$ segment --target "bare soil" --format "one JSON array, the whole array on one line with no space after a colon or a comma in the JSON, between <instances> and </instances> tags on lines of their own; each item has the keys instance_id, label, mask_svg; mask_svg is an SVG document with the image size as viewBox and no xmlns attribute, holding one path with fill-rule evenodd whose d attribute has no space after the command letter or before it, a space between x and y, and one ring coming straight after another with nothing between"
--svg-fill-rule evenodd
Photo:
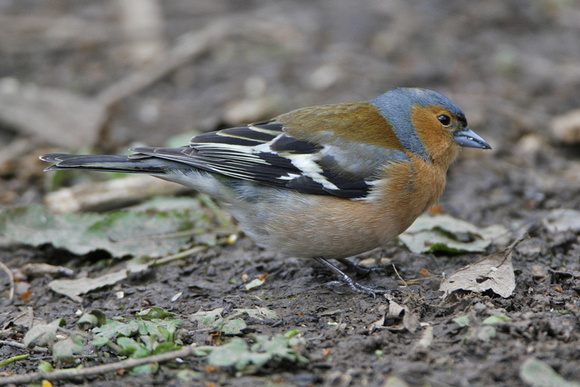
<instances>
[{"instance_id":1,"label":"bare soil","mask_svg":"<svg viewBox=\"0 0 580 387\"><path fill-rule=\"evenodd\" d=\"M366 256L390 258L397 271L385 265L358 280L367 286L400 286L399 276L411 284L394 293L394 299L418 316L421 324L413 333L391 319L374 331L368 327L384 315L385 298L352 293L346 288L329 285L332 275L312 262L263 251L246 237L233 244L152 269L114 286L88 293L80 304L50 291L46 285L55 277L47 274L23 279L27 292L18 291L13 303L4 298L0 307L0 339L20 342L29 327L14 320L25 311L46 322L63 317L72 330L80 311L101 310L109 316L131 317L137 311L154 306L163 307L184 321L181 337L185 343L209 344L213 339L207 331L202 332L186 317L200 310L267 307L281 316L278 322L249 320L247 332L272 335L298 329L306 342L300 350L310 362L302 367L290 362L269 365L256 374L240 375L231 369L211 369L203 358L187 358L146 377L117 372L61 383L100 386L150 385L259 386L265 385L388 386L394 376L410 385L454 386L525 385L519 373L525 360L536 357L569 381L580 381L580 231L549 232L544 221L551 210L559 208L580 209L580 143L561 143L550 130L554 118L580 106L580 6L577 2L508 0L499 2L429 1L204 1L162 2L164 36L169 47L179 35L225 20L231 31L196 58L116 106L107 134L97 148L121 153L130 143L161 144L172 135L193 130L212 130L233 124L258 120L302 106L372 98L395 86L429 87L448 96L464 110L472 128L492 145L494 151L465 150L449 172L447 188L440 201L440 210L480 226L503 224L514 236L524 228L531 234L513 253L517 289L511 297L466 293L443 299L438 289L442 276L478 260L482 255L415 255L394 242ZM115 2L33 1L8 1L0 6L0 76L90 96L135 70L124 53ZM64 150L0 118L0 198L2 205L24 205L43 201L43 164L36 161L38 154ZM0 262L12 269L39 262L69 267L78 275L98 276L118 263L102 251L79 257L49 246L33 247L3 242L0 246ZM45 354L33 353L31 358L0 368L0 377L34 372ZM493 338L481 334L484 318L504 314L510 320L497 326ZM265 284L249 292L243 288L242 277L255 278L267 273ZM202 379L185 382L176 375L179 368L201 371ZM28 352L0 344L0 360ZM419 345L427 327L433 327L433 340L426 346ZM452 319L470 315L471 327L460 328ZM24 142L24 151L9 155L9 150ZM497 252L503 246L490 246L488 253ZM100 363L84 361L85 368Z\"/></svg>"}]
</instances>

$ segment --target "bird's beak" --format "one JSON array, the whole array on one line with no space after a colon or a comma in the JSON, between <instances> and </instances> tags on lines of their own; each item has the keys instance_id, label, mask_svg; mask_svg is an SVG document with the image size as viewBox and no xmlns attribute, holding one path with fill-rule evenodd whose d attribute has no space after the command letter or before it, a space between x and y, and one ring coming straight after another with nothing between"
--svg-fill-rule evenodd
<instances>
[{"instance_id":1,"label":"bird's beak","mask_svg":"<svg viewBox=\"0 0 580 387\"><path fill-rule=\"evenodd\" d=\"M464 129L454 133L454 138L455 142L464 147L468 147L484 149L491 149L490 145L478 135L469 128Z\"/></svg>"}]
</instances>

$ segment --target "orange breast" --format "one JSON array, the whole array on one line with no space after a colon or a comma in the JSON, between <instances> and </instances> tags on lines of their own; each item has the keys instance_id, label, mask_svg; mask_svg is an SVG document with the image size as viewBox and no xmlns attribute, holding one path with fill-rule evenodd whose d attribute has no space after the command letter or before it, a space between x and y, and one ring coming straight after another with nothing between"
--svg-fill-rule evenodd
<instances>
[{"instance_id":1,"label":"orange breast","mask_svg":"<svg viewBox=\"0 0 580 387\"><path fill-rule=\"evenodd\" d=\"M385 170L386 178L374 187L368 200L352 200L320 195L306 195L287 190L279 190L273 193L275 200L258 201L252 211L242 212L229 209L238 220L245 232L261 246L290 256L305 257L345 258L377 248L394 238L409 227L416 218L436 202L443 190L445 182L445 171L414 158L414 163L399 163L388 166Z\"/></svg>"}]
</instances>

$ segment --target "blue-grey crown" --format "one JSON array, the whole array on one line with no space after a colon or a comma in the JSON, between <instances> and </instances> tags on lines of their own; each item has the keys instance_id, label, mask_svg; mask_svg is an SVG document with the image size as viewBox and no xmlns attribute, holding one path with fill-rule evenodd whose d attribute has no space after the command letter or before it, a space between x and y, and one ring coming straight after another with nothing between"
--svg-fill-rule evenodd
<instances>
[{"instance_id":1,"label":"blue-grey crown","mask_svg":"<svg viewBox=\"0 0 580 387\"><path fill-rule=\"evenodd\" d=\"M458 116L463 117L463 113L460 108L447 98L441 94L431 90L418 88L395 88L370 101L373 104L377 107L383 116L391 125L402 146L419 157L426 161L429 159L428 153L413 127L410 115L412 105L418 105L426 107L431 105L444 107L449 110L451 114Z\"/></svg>"}]
</instances>

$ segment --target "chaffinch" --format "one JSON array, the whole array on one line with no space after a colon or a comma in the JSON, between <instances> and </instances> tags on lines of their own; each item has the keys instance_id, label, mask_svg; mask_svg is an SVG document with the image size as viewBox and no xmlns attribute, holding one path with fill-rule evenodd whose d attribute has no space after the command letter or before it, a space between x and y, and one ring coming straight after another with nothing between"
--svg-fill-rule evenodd
<instances>
[{"instance_id":1,"label":"chaffinch","mask_svg":"<svg viewBox=\"0 0 580 387\"><path fill-rule=\"evenodd\" d=\"M438 200L445 186L447 171L462 147L490 149L490 145L469 128L464 113L446 97L434 91L416 88L397 88L369 101L347 103L301 108L265 121L203 134L193 137L188 145L178 148L138 147L131 150L137 153L128 156L51 154L42 155L41 160L56 163L45 170L82 169L147 174L182 184L214 197L236 218L242 228L258 245L290 256L313 258L331 270L354 291L372 294L386 292L358 284L327 259L333 259L349 265L347 258L379 247L405 231L419 215L426 211Z\"/></svg>"}]
</instances>

